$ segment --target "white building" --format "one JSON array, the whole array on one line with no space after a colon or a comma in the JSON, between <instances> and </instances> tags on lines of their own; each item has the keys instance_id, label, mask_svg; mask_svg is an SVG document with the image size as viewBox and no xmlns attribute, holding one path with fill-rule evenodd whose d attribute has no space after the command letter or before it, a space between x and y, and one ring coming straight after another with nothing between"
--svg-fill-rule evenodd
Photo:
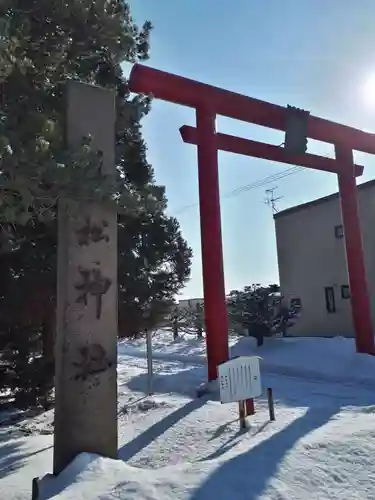
<instances>
[{"instance_id":1,"label":"white building","mask_svg":"<svg viewBox=\"0 0 375 500\"><path fill-rule=\"evenodd\" d=\"M276 234L279 272L281 291L288 301L294 300L301 302L301 317L290 332L294 335L315 336L333 336L337 335L348 336L354 335L351 313L351 309L340 206L339 195L337 193L280 212L274 215ZM373 318L375 317L375 179L358 186L358 194L361 224L368 284Z\"/></svg>"}]
</instances>

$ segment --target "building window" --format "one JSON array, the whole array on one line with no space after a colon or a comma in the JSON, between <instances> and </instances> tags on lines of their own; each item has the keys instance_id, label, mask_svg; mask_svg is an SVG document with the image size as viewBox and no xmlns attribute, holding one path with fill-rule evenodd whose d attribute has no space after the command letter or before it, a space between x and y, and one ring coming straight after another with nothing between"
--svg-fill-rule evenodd
<instances>
[{"instance_id":1,"label":"building window","mask_svg":"<svg viewBox=\"0 0 375 500\"><path fill-rule=\"evenodd\" d=\"M349 299L350 297L350 290L348 285L341 285L341 298L344 299Z\"/></svg>"},{"instance_id":2,"label":"building window","mask_svg":"<svg viewBox=\"0 0 375 500\"><path fill-rule=\"evenodd\" d=\"M334 289L333 287L325 287L325 293L326 309L328 313L332 313L336 312Z\"/></svg>"},{"instance_id":3,"label":"building window","mask_svg":"<svg viewBox=\"0 0 375 500\"><path fill-rule=\"evenodd\" d=\"M343 225L336 225L334 229L335 237L336 238L338 239L343 238L344 234Z\"/></svg>"}]
</instances>

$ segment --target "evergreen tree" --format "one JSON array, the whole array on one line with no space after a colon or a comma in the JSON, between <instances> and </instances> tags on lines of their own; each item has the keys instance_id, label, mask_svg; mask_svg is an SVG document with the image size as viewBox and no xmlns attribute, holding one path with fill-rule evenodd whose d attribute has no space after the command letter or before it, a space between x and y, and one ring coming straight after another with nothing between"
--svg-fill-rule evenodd
<instances>
[{"instance_id":1,"label":"evergreen tree","mask_svg":"<svg viewBox=\"0 0 375 500\"><path fill-rule=\"evenodd\" d=\"M255 284L250 286L245 286L242 291L235 290L230 292L228 300L228 310L230 323L240 325L242 329L247 331L247 335L256 337L258 345L262 345L264 337L271 335L272 325L275 313L271 299L271 294L274 290L274 286L268 287L263 287L259 284Z\"/></svg>"},{"instance_id":2,"label":"evergreen tree","mask_svg":"<svg viewBox=\"0 0 375 500\"><path fill-rule=\"evenodd\" d=\"M119 213L119 303L120 331L124 334L131 334L149 326L167 311L173 297L189 276L191 252L181 234L177 220L164 214L167 203L164 188L155 183L154 172L147 160L147 149L142 137L141 119L150 111L150 99L146 96L131 96L121 66L123 61L134 62L148 59L151 25L148 21L140 29L132 20L128 2L121 0L3 0L0 9L0 268L3 272L0 288L0 346L4 351L3 360L8 360L7 378L2 382L23 394L30 393L35 402L38 398L29 388L38 386L35 377L42 361L47 374L52 373L56 270L57 231L56 222L56 207L58 199L85 200L115 200ZM100 174L100 156L91 149L89 137L78 151L67 151L64 138L65 81L71 78L116 90L116 162L118 174L115 185L109 183ZM51 377L46 375L39 393L44 397L45 391L51 387Z\"/></svg>"},{"instance_id":3,"label":"evergreen tree","mask_svg":"<svg viewBox=\"0 0 375 500\"><path fill-rule=\"evenodd\" d=\"M280 294L278 285L261 286L260 284L255 284L250 286L245 286L243 290L235 290L230 292L227 303L230 324L233 328L240 327L242 334L245 329L248 336L252 336L256 338L259 346L263 344L264 337L270 336L279 332L286 336L287 328L293 326L299 317L299 307L288 305Z\"/></svg>"}]
</instances>

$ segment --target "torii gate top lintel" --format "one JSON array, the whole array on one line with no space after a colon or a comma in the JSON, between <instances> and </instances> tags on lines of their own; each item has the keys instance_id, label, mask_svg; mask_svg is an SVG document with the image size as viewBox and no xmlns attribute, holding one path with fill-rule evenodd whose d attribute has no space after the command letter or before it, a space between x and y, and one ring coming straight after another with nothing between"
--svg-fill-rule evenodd
<instances>
[{"instance_id":1,"label":"torii gate top lintel","mask_svg":"<svg viewBox=\"0 0 375 500\"><path fill-rule=\"evenodd\" d=\"M152 94L155 98L193 108L207 107L216 114L278 130L285 131L286 123L287 108L220 88L139 64L134 64L129 79L129 86L130 90L137 93ZM308 131L307 136L312 139L338 145L343 145L348 149L360 151L371 154L375 154L375 135L352 127L333 122L329 120L310 115L308 122Z\"/></svg>"}]
</instances>

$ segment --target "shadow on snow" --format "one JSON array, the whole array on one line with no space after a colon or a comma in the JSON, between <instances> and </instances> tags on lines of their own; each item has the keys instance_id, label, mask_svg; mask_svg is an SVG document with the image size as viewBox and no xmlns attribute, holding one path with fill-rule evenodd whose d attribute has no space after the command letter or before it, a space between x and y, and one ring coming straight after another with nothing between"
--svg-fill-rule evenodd
<instances>
[{"instance_id":1,"label":"shadow on snow","mask_svg":"<svg viewBox=\"0 0 375 500\"><path fill-rule=\"evenodd\" d=\"M269 483L281 465L285 456L295 445L302 438L314 430L326 424L338 410L331 406L330 408L308 409L306 413L278 432L246 452L229 459L220 465L192 495L190 500L205 500L209 498L228 499L243 495L249 500L256 500L264 493ZM217 458L221 453L216 452L205 459Z\"/></svg>"}]
</instances>

